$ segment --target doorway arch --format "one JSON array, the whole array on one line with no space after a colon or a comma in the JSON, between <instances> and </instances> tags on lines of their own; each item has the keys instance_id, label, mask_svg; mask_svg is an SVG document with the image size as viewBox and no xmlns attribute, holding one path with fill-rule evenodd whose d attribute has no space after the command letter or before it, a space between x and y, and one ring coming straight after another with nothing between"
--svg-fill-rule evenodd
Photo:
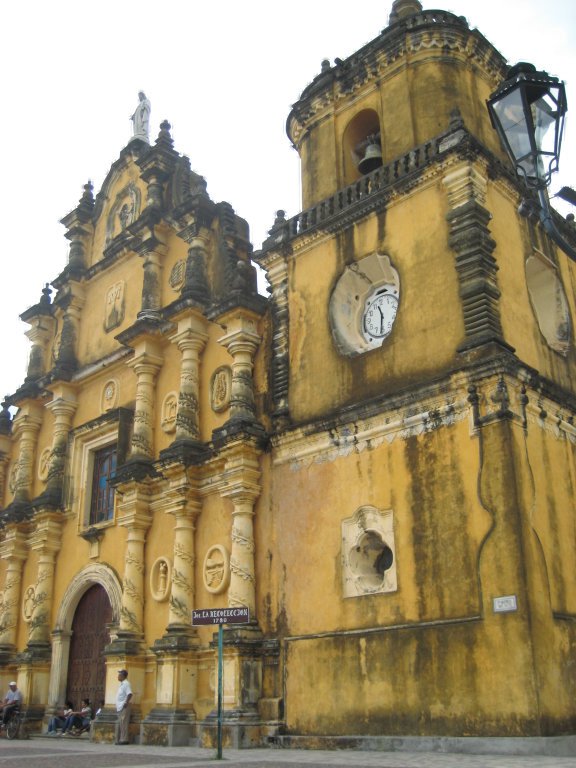
<instances>
[{"instance_id":1,"label":"doorway arch","mask_svg":"<svg viewBox=\"0 0 576 768\"><path fill-rule=\"evenodd\" d=\"M112 634L119 623L122 592L120 581L115 573L110 567L99 564L93 564L80 571L69 585L63 597L59 608L55 626L52 636L52 659L48 697L47 714L51 714L64 703L66 696L66 690L68 679L68 670L73 623L77 608L85 594L94 586L99 586L104 590L110 605L111 613L110 630Z\"/></svg>"}]
</instances>

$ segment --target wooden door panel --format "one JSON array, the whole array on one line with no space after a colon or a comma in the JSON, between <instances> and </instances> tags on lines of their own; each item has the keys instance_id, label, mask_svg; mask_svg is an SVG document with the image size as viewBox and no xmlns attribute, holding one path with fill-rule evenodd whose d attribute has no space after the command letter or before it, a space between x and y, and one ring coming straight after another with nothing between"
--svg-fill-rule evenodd
<instances>
[{"instance_id":1,"label":"wooden door panel","mask_svg":"<svg viewBox=\"0 0 576 768\"><path fill-rule=\"evenodd\" d=\"M79 602L73 619L69 661L66 700L70 699L75 707L79 707L82 699L88 697L92 703L94 711L99 703L104 698L105 678L105 667L104 648L109 642L108 626L112 618L111 605L103 586L95 585L88 589Z\"/></svg>"}]
</instances>

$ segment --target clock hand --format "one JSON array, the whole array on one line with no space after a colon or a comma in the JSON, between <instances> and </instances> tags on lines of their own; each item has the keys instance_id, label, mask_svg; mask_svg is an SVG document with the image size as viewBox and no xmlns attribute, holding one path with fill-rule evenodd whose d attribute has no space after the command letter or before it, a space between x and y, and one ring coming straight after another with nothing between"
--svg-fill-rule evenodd
<instances>
[{"instance_id":1,"label":"clock hand","mask_svg":"<svg viewBox=\"0 0 576 768\"><path fill-rule=\"evenodd\" d=\"M384 320L384 314L381 309L379 304L377 307L380 314L380 335L383 335L384 329L383 330Z\"/></svg>"}]
</instances>

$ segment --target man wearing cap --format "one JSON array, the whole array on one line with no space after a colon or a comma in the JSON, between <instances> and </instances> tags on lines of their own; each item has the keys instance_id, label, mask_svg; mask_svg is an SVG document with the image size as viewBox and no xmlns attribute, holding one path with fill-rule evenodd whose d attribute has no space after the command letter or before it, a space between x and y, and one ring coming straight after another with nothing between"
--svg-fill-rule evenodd
<instances>
[{"instance_id":1,"label":"man wearing cap","mask_svg":"<svg viewBox=\"0 0 576 768\"><path fill-rule=\"evenodd\" d=\"M118 680L120 683L116 697L116 708L118 716L118 730L116 743L123 745L129 743L128 735L128 731L131 709L132 690L128 678L128 673L125 669L118 672Z\"/></svg>"},{"instance_id":2,"label":"man wearing cap","mask_svg":"<svg viewBox=\"0 0 576 768\"><path fill-rule=\"evenodd\" d=\"M0 708L2 715L2 726L5 726L14 713L19 710L22 702L22 695L17 687L17 683L14 681L9 683L9 690L4 699Z\"/></svg>"}]
</instances>

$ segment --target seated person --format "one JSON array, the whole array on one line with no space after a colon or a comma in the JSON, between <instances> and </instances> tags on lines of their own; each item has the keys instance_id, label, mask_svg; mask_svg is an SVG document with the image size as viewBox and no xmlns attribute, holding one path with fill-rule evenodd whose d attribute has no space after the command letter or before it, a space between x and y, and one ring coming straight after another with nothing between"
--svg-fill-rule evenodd
<instances>
[{"instance_id":1,"label":"seated person","mask_svg":"<svg viewBox=\"0 0 576 768\"><path fill-rule=\"evenodd\" d=\"M20 710L22 702L22 693L18 690L16 682L11 682L9 685L9 689L0 707L0 710L2 714L2 726L5 726L11 717Z\"/></svg>"},{"instance_id":2,"label":"seated person","mask_svg":"<svg viewBox=\"0 0 576 768\"><path fill-rule=\"evenodd\" d=\"M80 711L74 711L67 717L62 730L62 735L70 734L74 731L78 734L86 730L89 730L92 717L92 711L89 699L85 697L82 701L82 706Z\"/></svg>"},{"instance_id":3,"label":"seated person","mask_svg":"<svg viewBox=\"0 0 576 768\"><path fill-rule=\"evenodd\" d=\"M54 715L50 720L48 727L48 734L56 734L56 730L62 730L65 724L67 718L73 713L74 709L73 703L68 700L65 705L65 706L61 715Z\"/></svg>"}]
</instances>

